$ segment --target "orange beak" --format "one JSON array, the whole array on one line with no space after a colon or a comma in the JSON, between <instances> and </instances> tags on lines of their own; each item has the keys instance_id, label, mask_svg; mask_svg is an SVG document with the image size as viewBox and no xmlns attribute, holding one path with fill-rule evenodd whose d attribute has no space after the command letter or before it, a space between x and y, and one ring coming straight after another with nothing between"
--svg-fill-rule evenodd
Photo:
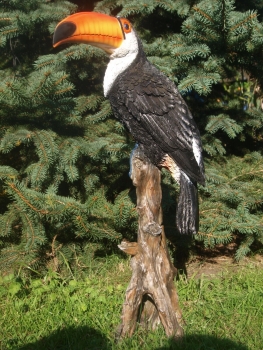
<instances>
[{"instance_id":1,"label":"orange beak","mask_svg":"<svg viewBox=\"0 0 263 350\"><path fill-rule=\"evenodd\" d=\"M55 30L53 38L53 47L56 47L64 43L86 43L100 48L110 54L117 48L120 46L124 39L124 36L121 25L118 19L101 13L91 12L80 12L67 17L58 24Z\"/></svg>"}]
</instances>

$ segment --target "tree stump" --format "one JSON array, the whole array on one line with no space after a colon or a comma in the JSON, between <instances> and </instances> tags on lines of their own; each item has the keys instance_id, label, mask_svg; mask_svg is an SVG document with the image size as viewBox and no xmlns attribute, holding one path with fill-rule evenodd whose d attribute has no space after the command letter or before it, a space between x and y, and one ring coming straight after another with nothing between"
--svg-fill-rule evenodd
<instances>
[{"instance_id":1,"label":"tree stump","mask_svg":"<svg viewBox=\"0 0 263 350\"><path fill-rule=\"evenodd\" d=\"M161 322L164 327L167 336L181 337L183 335L182 322L183 324L182 314L179 305L177 292L173 282L176 274L176 270L170 259L163 227L162 220L161 198L162 198L160 170L150 162L139 147L133 151L131 159L131 178L136 189L137 199L137 208L139 215L138 237L137 242L131 242L123 241L119 246L120 249L133 256L131 259L132 277L126 292L121 318L122 322L119 328L117 336L119 338L132 335L136 327L137 322L148 329L155 329Z\"/></svg>"}]
</instances>

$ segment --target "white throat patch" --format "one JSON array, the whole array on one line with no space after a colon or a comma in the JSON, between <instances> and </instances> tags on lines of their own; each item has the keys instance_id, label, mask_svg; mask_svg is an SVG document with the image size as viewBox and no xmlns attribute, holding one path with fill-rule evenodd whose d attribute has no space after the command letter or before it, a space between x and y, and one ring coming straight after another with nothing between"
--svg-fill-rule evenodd
<instances>
[{"instance_id":1,"label":"white throat patch","mask_svg":"<svg viewBox=\"0 0 263 350\"><path fill-rule=\"evenodd\" d=\"M104 96L107 96L114 82L118 76L128 68L137 56L139 50L137 38L133 30L131 32L125 35L127 39L124 39L122 44L119 48L115 49L114 53L110 57L110 61L107 67L104 78L103 84L104 92Z\"/></svg>"}]
</instances>

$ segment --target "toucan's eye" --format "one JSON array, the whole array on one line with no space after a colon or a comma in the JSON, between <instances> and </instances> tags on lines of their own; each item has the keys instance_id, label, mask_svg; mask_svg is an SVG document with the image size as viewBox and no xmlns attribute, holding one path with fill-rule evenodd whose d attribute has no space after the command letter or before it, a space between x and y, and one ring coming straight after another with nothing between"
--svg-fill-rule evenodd
<instances>
[{"instance_id":1,"label":"toucan's eye","mask_svg":"<svg viewBox=\"0 0 263 350\"><path fill-rule=\"evenodd\" d=\"M132 27L130 23L127 19L123 18L120 19L120 20L122 24L123 31L126 33L130 33L132 28Z\"/></svg>"}]
</instances>

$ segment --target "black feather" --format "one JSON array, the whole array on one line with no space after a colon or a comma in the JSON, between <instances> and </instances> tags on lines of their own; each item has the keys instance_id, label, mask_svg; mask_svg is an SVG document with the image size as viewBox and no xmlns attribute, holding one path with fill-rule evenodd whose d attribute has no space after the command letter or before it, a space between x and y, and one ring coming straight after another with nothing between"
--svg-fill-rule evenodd
<instances>
[{"instance_id":1,"label":"black feather","mask_svg":"<svg viewBox=\"0 0 263 350\"><path fill-rule=\"evenodd\" d=\"M177 205L176 218L176 226L179 233L184 234L197 234L199 227L199 214L198 195L196 182L192 182L183 174L181 174L180 179L180 192Z\"/></svg>"}]
</instances>

